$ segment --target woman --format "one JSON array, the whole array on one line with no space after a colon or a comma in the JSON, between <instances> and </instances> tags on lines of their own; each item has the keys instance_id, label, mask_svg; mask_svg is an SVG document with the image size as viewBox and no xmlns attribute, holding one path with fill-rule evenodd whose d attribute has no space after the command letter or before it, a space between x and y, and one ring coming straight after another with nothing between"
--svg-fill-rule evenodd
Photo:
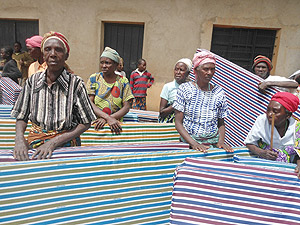
<instances>
[{"instance_id":1,"label":"woman","mask_svg":"<svg viewBox=\"0 0 300 225\"><path fill-rule=\"evenodd\" d=\"M0 78L3 77L8 77L14 81L15 83L19 84L18 79L22 77L22 75L20 71L17 66L17 62L13 59L12 60L13 49L10 47L8 46L6 47L1 48L1 58L5 61L2 74L1 76L0 74Z\"/></svg>"},{"instance_id":2,"label":"woman","mask_svg":"<svg viewBox=\"0 0 300 225\"><path fill-rule=\"evenodd\" d=\"M32 148L36 150L31 158L43 159L50 158L53 152L57 147L66 146L76 146L80 145L80 135L89 128L91 123L96 117L93 111L82 79L75 75L68 73L64 67L65 62L68 57L70 49L66 37L60 33L54 32L46 33L41 44L41 48L47 67L46 71L39 72L28 78L12 111L11 115L16 118L16 132L14 154L15 159L20 160L29 160L28 149ZM28 136L28 141L24 138L24 133L27 126L28 119L33 123Z\"/></svg>"},{"instance_id":3,"label":"woman","mask_svg":"<svg viewBox=\"0 0 300 225\"><path fill-rule=\"evenodd\" d=\"M102 72L93 74L90 77L87 83L87 88L89 97L92 103L93 108L95 113L98 118L95 122L95 130L102 129L107 122L112 132L118 134L122 131L122 127L118 120L122 120L123 116L126 115L131 107L132 101L134 97L131 91L128 80L127 78L116 74L115 72L119 64L119 54L113 49L106 47L101 55L100 60L100 66Z\"/></svg>"},{"instance_id":4,"label":"woman","mask_svg":"<svg viewBox=\"0 0 300 225\"><path fill-rule=\"evenodd\" d=\"M160 109L159 122L164 123L174 123L175 118L174 109L172 105L175 99L179 85L187 81L187 78L192 67L192 63L190 59L186 58L182 58L176 62L174 70L174 80L164 85L160 96L161 98L160 105Z\"/></svg>"},{"instance_id":5,"label":"woman","mask_svg":"<svg viewBox=\"0 0 300 225\"><path fill-rule=\"evenodd\" d=\"M273 95L268 105L266 113L262 114L258 116L245 141L247 148L254 154L260 157L265 159L286 162L292 162L291 157L296 155L294 148L299 149L300 131L299 132L300 123L295 120L292 116L293 112L297 111L299 103L299 99L294 95L288 92L279 92ZM271 141L271 131L272 117L274 114L274 123L273 144L272 142L273 149L270 149Z\"/></svg>"},{"instance_id":6,"label":"woman","mask_svg":"<svg viewBox=\"0 0 300 225\"><path fill-rule=\"evenodd\" d=\"M173 107L175 110L175 124L177 131L180 133L182 140L190 144L190 148L204 152L211 146L215 146L219 148L223 148L229 152L233 152L232 148L228 146L224 143L225 135L225 127L224 118L229 115L229 110L225 94L222 88L216 85L212 85L210 82L215 72L215 68L216 62L214 54L207 51L202 51L194 55L193 61L195 78L196 82L188 82L181 85L178 89L177 95Z\"/></svg>"}]
</instances>

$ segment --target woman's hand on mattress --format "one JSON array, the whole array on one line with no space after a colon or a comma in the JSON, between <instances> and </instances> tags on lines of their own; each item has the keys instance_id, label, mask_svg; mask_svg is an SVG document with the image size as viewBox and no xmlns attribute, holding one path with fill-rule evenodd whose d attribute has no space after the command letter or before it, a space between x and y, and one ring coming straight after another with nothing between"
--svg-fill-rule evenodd
<instances>
[{"instance_id":1,"label":"woman's hand on mattress","mask_svg":"<svg viewBox=\"0 0 300 225\"><path fill-rule=\"evenodd\" d=\"M227 145L223 142L221 143L222 142L218 142L216 145L217 148L222 148L227 152L234 152L234 150L232 149L233 148Z\"/></svg>"},{"instance_id":2,"label":"woman's hand on mattress","mask_svg":"<svg viewBox=\"0 0 300 225\"><path fill-rule=\"evenodd\" d=\"M32 156L32 159L36 159L35 158L39 160L44 159L50 159L54 150L55 150L55 144L53 143L53 139L51 140L46 142L37 148L35 152Z\"/></svg>"},{"instance_id":3,"label":"woman's hand on mattress","mask_svg":"<svg viewBox=\"0 0 300 225\"><path fill-rule=\"evenodd\" d=\"M274 151L270 150L263 150L262 148L262 152L261 150L259 156L262 158L275 161L277 159L278 155L278 153Z\"/></svg>"},{"instance_id":4,"label":"woman's hand on mattress","mask_svg":"<svg viewBox=\"0 0 300 225\"><path fill-rule=\"evenodd\" d=\"M25 139L24 136L23 138L17 139L16 139L15 143L15 147L13 153L14 158L19 161L29 160L28 151L29 148L28 143Z\"/></svg>"},{"instance_id":5,"label":"woman's hand on mattress","mask_svg":"<svg viewBox=\"0 0 300 225\"><path fill-rule=\"evenodd\" d=\"M195 150L201 151L202 152L207 153L207 149L210 147L202 144L200 144L196 142L195 144L191 144L190 147Z\"/></svg>"},{"instance_id":6,"label":"woman's hand on mattress","mask_svg":"<svg viewBox=\"0 0 300 225\"><path fill-rule=\"evenodd\" d=\"M112 133L119 134L122 132L122 128L121 125L118 120L117 120L111 116L107 119L107 122L109 125Z\"/></svg>"},{"instance_id":7,"label":"woman's hand on mattress","mask_svg":"<svg viewBox=\"0 0 300 225\"><path fill-rule=\"evenodd\" d=\"M103 118L99 118L93 123L96 131L97 130L98 130L103 128L106 123L106 120Z\"/></svg>"},{"instance_id":8,"label":"woman's hand on mattress","mask_svg":"<svg viewBox=\"0 0 300 225\"><path fill-rule=\"evenodd\" d=\"M297 173L297 176L299 180L300 178L300 165L297 165L295 169L295 173Z\"/></svg>"}]
</instances>

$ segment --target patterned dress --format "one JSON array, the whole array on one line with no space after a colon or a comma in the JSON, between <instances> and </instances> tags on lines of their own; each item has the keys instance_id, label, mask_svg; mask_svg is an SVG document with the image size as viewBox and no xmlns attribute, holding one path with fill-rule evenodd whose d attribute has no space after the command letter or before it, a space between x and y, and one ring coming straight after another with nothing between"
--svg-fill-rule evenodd
<instances>
[{"instance_id":1,"label":"patterned dress","mask_svg":"<svg viewBox=\"0 0 300 225\"><path fill-rule=\"evenodd\" d=\"M123 103L130 100L134 98L131 91L127 77L122 77L118 75L114 83L107 83L104 79L102 73L96 73L91 75L87 83L87 91L89 95L95 95L95 105L101 109L101 110L109 115L113 114L119 110L123 107Z\"/></svg>"},{"instance_id":2,"label":"patterned dress","mask_svg":"<svg viewBox=\"0 0 300 225\"><path fill-rule=\"evenodd\" d=\"M209 139L213 139L211 143L216 143L218 132L218 119L224 118L229 115L229 110L227 102L225 93L220 86L215 85L211 91L203 91L194 86L193 82L188 82L179 86L175 102L173 104L173 108L184 113L183 125L187 132L198 142L202 139L208 140Z\"/></svg>"}]
</instances>

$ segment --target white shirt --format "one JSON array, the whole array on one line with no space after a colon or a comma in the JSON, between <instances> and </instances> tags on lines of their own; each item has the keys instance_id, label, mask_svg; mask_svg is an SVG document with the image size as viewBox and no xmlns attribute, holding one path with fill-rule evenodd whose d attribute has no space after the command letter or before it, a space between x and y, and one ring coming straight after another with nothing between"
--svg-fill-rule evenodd
<instances>
[{"instance_id":1,"label":"white shirt","mask_svg":"<svg viewBox=\"0 0 300 225\"><path fill-rule=\"evenodd\" d=\"M258 146L258 142L261 138L264 143L270 145L271 137L271 126L268 121L266 114L262 114L257 117L257 118L255 122L247 136L244 142L246 144L252 144ZM282 149L286 146L292 146L294 145L295 135L295 128L296 122L294 118L290 117L289 120L289 126L284 136L282 137L281 138L276 128L274 128L273 144L273 148Z\"/></svg>"},{"instance_id":2,"label":"white shirt","mask_svg":"<svg viewBox=\"0 0 300 225\"><path fill-rule=\"evenodd\" d=\"M178 86L179 88L179 84L174 80L173 81L168 83L164 85L160 95L160 97L166 100L167 100L169 105L173 103L176 97Z\"/></svg>"}]
</instances>

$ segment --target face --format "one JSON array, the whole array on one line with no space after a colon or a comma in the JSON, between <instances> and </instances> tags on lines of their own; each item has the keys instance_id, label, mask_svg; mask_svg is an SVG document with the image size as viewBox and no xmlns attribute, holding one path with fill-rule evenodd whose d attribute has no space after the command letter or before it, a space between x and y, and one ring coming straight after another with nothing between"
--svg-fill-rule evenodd
<instances>
[{"instance_id":1,"label":"face","mask_svg":"<svg viewBox=\"0 0 300 225\"><path fill-rule=\"evenodd\" d=\"M138 65L138 70L141 72L146 70L146 62L144 61L142 61L141 64Z\"/></svg>"},{"instance_id":2,"label":"face","mask_svg":"<svg viewBox=\"0 0 300 225\"><path fill-rule=\"evenodd\" d=\"M213 63L206 63L202 65L197 67L195 71L196 71L196 77L197 81L199 81L205 83L209 83L211 80L215 72L215 64Z\"/></svg>"},{"instance_id":3,"label":"face","mask_svg":"<svg viewBox=\"0 0 300 225\"><path fill-rule=\"evenodd\" d=\"M186 65L183 63L180 62L176 64L174 70L174 78L178 84L180 84L184 83L188 74L188 70Z\"/></svg>"},{"instance_id":4,"label":"face","mask_svg":"<svg viewBox=\"0 0 300 225\"><path fill-rule=\"evenodd\" d=\"M254 71L256 75L260 76L261 78L266 79L268 77L269 71L269 70L266 63L262 62L258 63L254 68Z\"/></svg>"},{"instance_id":5,"label":"face","mask_svg":"<svg viewBox=\"0 0 300 225\"><path fill-rule=\"evenodd\" d=\"M1 53L0 54L2 59L6 59L7 57L7 55L4 49L1 49Z\"/></svg>"},{"instance_id":6,"label":"face","mask_svg":"<svg viewBox=\"0 0 300 225\"><path fill-rule=\"evenodd\" d=\"M21 47L19 43L15 43L14 46L14 51L18 53L19 51L20 53Z\"/></svg>"},{"instance_id":7,"label":"face","mask_svg":"<svg viewBox=\"0 0 300 225\"><path fill-rule=\"evenodd\" d=\"M101 70L104 75L109 74L107 75L112 74L113 74L116 69L118 65L117 63L110 59L106 57L101 57L100 60L100 64Z\"/></svg>"},{"instance_id":8,"label":"face","mask_svg":"<svg viewBox=\"0 0 300 225\"><path fill-rule=\"evenodd\" d=\"M43 47L44 52L43 53L44 60L46 63L49 69L49 70L56 71L61 70L64 66L66 59L67 61L68 56L65 52L64 46L62 42L56 39L50 39L46 41Z\"/></svg>"},{"instance_id":9,"label":"face","mask_svg":"<svg viewBox=\"0 0 300 225\"><path fill-rule=\"evenodd\" d=\"M34 48L27 46L28 52L31 57L35 60L39 59L39 58L41 54L40 48Z\"/></svg>"},{"instance_id":10,"label":"face","mask_svg":"<svg viewBox=\"0 0 300 225\"><path fill-rule=\"evenodd\" d=\"M274 123L276 127L278 127L285 126L286 120L292 116L288 114L283 106L278 102L274 101L270 101L267 108L266 115L270 125L272 122L272 114L276 115L275 116L275 118Z\"/></svg>"},{"instance_id":11,"label":"face","mask_svg":"<svg viewBox=\"0 0 300 225\"><path fill-rule=\"evenodd\" d=\"M123 63L121 61L118 65L117 69L120 73L123 69Z\"/></svg>"}]
</instances>

